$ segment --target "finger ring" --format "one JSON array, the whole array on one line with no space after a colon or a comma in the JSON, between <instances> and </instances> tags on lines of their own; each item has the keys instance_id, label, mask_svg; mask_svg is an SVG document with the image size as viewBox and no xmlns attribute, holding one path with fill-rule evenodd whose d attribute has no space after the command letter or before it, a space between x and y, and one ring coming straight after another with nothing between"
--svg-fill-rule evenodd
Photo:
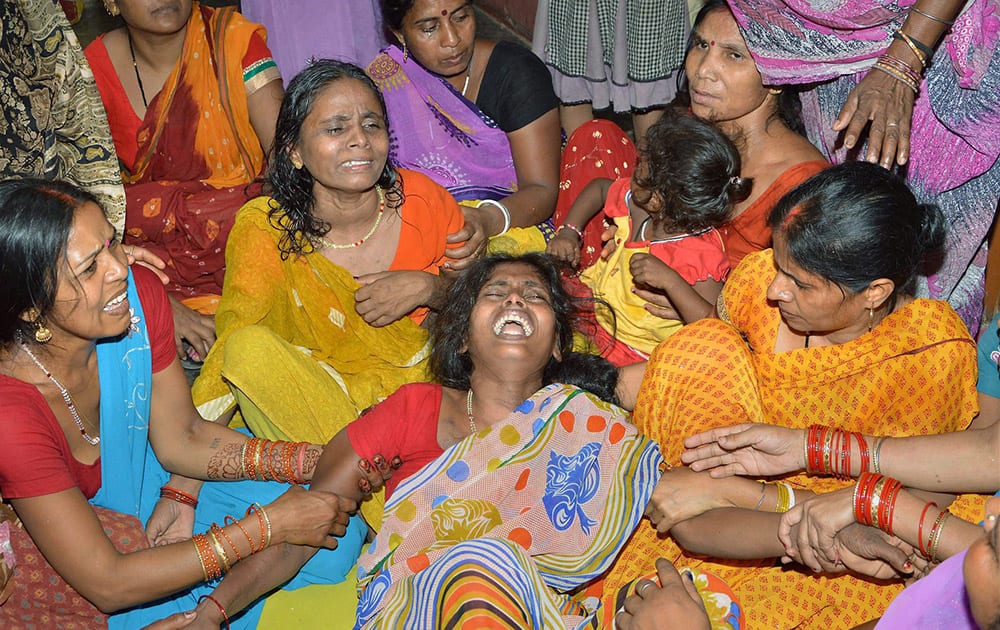
<instances>
[{"instance_id":1,"label":"finger ring","mask_svg":"<svg viewBox=\"0 0 1000 630\"><path fill-rule=\"evenodd\" d=\"M641 582L637 588L636 592L640 597L644 597L644 592L650 587L654 585L650 580L646 580Z\"/></svg>"},{"instance_id":2,"label":"finger ring","mask_svg":"<svg viewBox=\"0 0 1000 630\"><path fill-rule=\"evenodd\" d=\"M898 123L896 122L889 122L885 124L887 125L885 126L892 127L898 127Z\"/></svg>"}]
</instances>

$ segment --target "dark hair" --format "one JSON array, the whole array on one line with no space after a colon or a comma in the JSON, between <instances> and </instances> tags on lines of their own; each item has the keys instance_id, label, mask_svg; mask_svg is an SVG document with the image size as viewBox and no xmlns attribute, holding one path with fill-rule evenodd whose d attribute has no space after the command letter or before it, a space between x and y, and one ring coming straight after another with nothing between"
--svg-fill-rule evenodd
<instances>
[{"instance_id":1,"label":"dark hair","mask_svg":"<svg viewBox=\"0 0 1000 630\"><path fill-rule=\"evenodd\" d=\"M430 367L433 374L443 385L457 389L469 389L473 365L468 353L461 350L467 342L472 311L481 289L499 266L512 263L529 265L537 272L550 295L556 330L556 336L562 360L551 359L543 374L543 384L560 382L574 385L616 404L617 370L602 357L582 357L572 351L574 322L577 311L576 303L564 287L561 276L566 266L547 254L531 253L515 257L507 254L497 254L478 259L465 269L449 287L444 302L448 307L439 313L431 328L431 344Z\"/></svg>"},{"instance_id":2,"label":"dark hair","mask_svg":"<svg viewBox=\"0 0 1000 630\"><path fill-rule=\"evenodd\" d=\"M733 142L714 125L673 110L668 110L648 131L645 139L640 144L640 157L645 163L644 173L637 172L634 178L636 183L647 191L655 201L646 208L651 215L653 223L661 225L669 232L693 232L720 225L729 219L734 204L747 198L751 192L752 180L740 177L741 158Z\"/></svg>"},{"instance_id":3,"label":"dark hair","mask_svg":"<svg viewBox=\"0 0 1000 630\"><path fill-rule=\"evenodd\" d=\"M34 308L44 320L54 304L57 289L60 261L64 259L75 210L87 202L99 203L92 194L68 183L36 179L15 179L0 182L0 275L3 279L4 289L0 295L0 347L5 347L14 342L19 333L26 339L33 339L33 325L21 319L25 311Z\"/></svg>"},{"instance_id":4,"label":"dark hair","mask_svg":"<svg viewBox=\"0 0 1000 630\"><path fill-rule=\"evenodd\" d=\"M791 130L805 137L806 131L801 115L801 102L797 86L785 85L781 88L781 93L777 95L775 111L771 115L768 120L778 119ZM695 30L708 15L716 11L724 10L732 14L726 0L706 0L696 16L686 45L685 62L687 55L694 46ZM685 70L677 74L677 95L672 103L686 108L690 106L689 83Z\"/></svg>"},{"instance_id":5,"label":"dark hair","mask_svg":"<svg viewBox=\"0 0 1000 630\"><path fill-rule=\"evenodd\" d=\"M414 4L414 0L382 0L380 2L383 21L389 29L398 31L402 29L402 24L406 14L411 10Z\"/></svg>"},{"instance_id":6,"label":"dark hair","mask_svg":"<svg viewBox=\"0 0 1000 630\"><path fill-rule=\"evenodd\" d=\"M279 249L283 259L294 253L302 253L310 236L323 236L331 226L313 216L313 178L306 167L296 169L291 161L290 152L299 141L303 122L311 111L317 94L329 85L339 80L348 79L359 81L375 95L388 126L387 110L381 92L361 68L352 64L330 59L320 59L312 62L289 82L277 117L275 135L266 178L268 185L267 191L271 198L269 215L272 225L283 233L279 242ZM399 178L398 173L387 160L377 183L386 191L387 203L390 208L398 208L402 203L402 187L397 185Z\"/></svg>"},{"instance_id":7,"label":"dark hair","mask_svg":"<svg viewBox=\"0 0 1000 630\"><path fill-rule=\"evenodd\" d=\"M898 294L912 295L916 277L926 256L943 246L946 229L944 216L936 206L920 205L905 183L880 166L865 162L848 162L825 170L801 184L783 197L771 213L768 222L776 237L780 234L785 240L789 256L799 266L834 283L853 295L860 292L876 279L889 278L896 287L887 305L893 309Z\"/></svg>"}]
</instances>

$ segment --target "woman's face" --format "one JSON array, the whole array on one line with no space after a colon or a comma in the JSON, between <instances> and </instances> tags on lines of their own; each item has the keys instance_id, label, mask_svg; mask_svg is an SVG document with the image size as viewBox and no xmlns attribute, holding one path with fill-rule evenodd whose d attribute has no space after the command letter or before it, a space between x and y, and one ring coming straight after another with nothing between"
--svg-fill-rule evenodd
<instances>
[{"instance_id":1,"label":"woman's face","mask_svg":"<svg viewBox=\"0 0 1000 630\"><path fill-rule=\"evenodd\" d=\"M298 142L289 152L293 164L301 163L314 178L314 195L325 190L356 193L371 189L381 176L387 159L389 144L385 118L377 97L368 86L356 79L341 78L325 86L317 93L311 108L300 129Z\"/></svg>"},{"instance_id":2,"label":"woman's face","mask_svg":"<svg viewBox=\"0 0 1000 630\"><path fill-rule=\"evenodd\" d=\"M984 536L971 545L964 560L963 570L970 606L973 616L980 628L994 628L1000 619L1000 528L997 523L1000 518L1000 497L992 497L986 503L984 526Z\"/></svg>"},{"instance_id":3,"label":"woman's face","mask_svg":"<svg viewBox=\"0 0 1000 630\"><path fill-rule=\"evenodd\" d=\"M788 253L786 241L779 232L775 232L773 238L773 249L776 274L767 290L767 299L776 304L786 325L793 330L802 333L829 333L857 329L859 334L867 329L869 304L864 293L849 294L836 284L821 276L800 268Z\"/></svg>"},{"instance_id":4,"label":"woman's face","mask_svg":"<svg viewBox=\"0 0 1000 630\"><path fill-rule=\"evenodd\" d=\"M127 24L135 30L148 32L159 35L167 35L176 33L185 27L191 15L192 7L192 0L108 0L117 3L121 12L121 16Z\"/></svg>"},{"instance_id":5,"label":"woman's face","mask_svg":"<svg viewBox=\"0 0 1000 630\"><path fill-rule=\"evenodd\" d=\"M763 85L761 78L733 16L727 9L721 8L707 14L693 32L693 45L686 55L685 70L689 85L692 112L699 118L712 122L737 121L743 117L764 107L772 107L774 98Z\"/></svg>"},{"instance_id":6,"label":"woman's face","mask_svg":"<svg viewBox=\"0 0 1000 630\"><path fill-rule=\"evenodd\" d=\"M466 72L472 59L476 29L474 13L468 0L416 0L404 17L401 30L395 34L407 47L411 56L429 71L445 77L458 75Z\"/></svg>"},{"instance_id":7,"label":"woman's face","mask_svg":"<svg viewBox=\"0 0 1000 630\"><path fill-rule=\"evenodd\" d=\"M115 238L115 233L100 207L91 202L86 202L76 210L66 249L66 256L59 269L55 302L44 323L53 333L53 345L70 338L92 340L120 335L129 327L131 315L129 301L127 297L127 264L125 252Z\"/></svg>"},{"instance_id":8,"label":"woman's face","mask_svg":"<svg viewBox=\"0 0 1000 630\"><path fill-rule=\"evenodd\" d=\"M529 264L512 262L498 265L480 290L470 317L468 349L474 365L482 357L515 359L531 371L542 371L553 356L559 358L555 319L551 303L552 297L545 282L535 268Z\"/></svg>"}]
</instances>

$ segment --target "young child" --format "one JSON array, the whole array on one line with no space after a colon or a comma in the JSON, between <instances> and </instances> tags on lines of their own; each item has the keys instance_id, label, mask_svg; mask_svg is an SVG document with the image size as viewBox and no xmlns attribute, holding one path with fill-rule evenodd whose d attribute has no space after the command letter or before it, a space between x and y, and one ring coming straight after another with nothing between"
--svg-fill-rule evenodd
<instances>
[{"instance_id":1,"label":"young child","mask_svg":"<svg viewBox=\"0 0 1000 630\"><path fill-rule=\"evenodd\" d=\"M595 180L582 191L546 251L576 266L580 259L581 227L603 208L606 219L617 227L614 252L582 272L581 280L591 290L596 301L611 308L597 308L594 341L606 359L619 366L645 360L654 347L686 323L710 315L731 266L720 235L715 228L729 219L734 204L749 196L752 181L740 177L740 155L731 141L713 126L682 114L669 112L650 129L640 150L640 161L631 179ZM646 301L647 291L665 296L673 307L673 314Z\"/></svg>"}]
</instances>

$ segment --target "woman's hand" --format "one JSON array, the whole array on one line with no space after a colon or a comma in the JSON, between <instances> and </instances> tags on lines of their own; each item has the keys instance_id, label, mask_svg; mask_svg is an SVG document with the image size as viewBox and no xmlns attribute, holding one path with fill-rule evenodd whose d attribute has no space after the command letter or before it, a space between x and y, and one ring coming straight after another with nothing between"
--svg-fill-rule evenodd
<instances>
[{"instance_id":1,"label":"woman's hand","mask_svg":"<svg viewBox=\"0 0 1000 630\"><path fill-rule=\"evenodd\" d=\"M554 257L571 265L575 268L579 265L581 249L582 244L579 235L571 229L566 228L559 230L546 247L546 252Z\"/></svg>"},{"instance_id":2,"label":"woman's hand","mask_svg":"<svg viewBox=\"0 0 1000 630\"><path fill-rule=\"evenodd\" d=\"M677 311L668 297L661 292L635 286L633 286L632 291L638 297L646 302L643 308L653 315L665 319L680 320L681 316Z\"/></svg>"},{"instance_id":3,"label":"woman's hand","mask_svg":"<svg viewBox=\"0 0 1000 630\"><path fill-rule=\"evenodd\" d=\"M375 327L386 326L400 319L420 306L428 305L435 294L438 277L424 271L386 271L359 276L356 280L362 286L355 293L355 309L368 324Z\"/></svg>"},{"instance_id":4,"label":"woman's hand","mask_svg":"<svg viewBox=\"0 0 1000 630\"><path fill-rule=\"evenodd\" d=\"M803 470L805 466L804 445L806 431L789 429L765 424L744 423L727 427L721 427L691 436L683 440L687 450L681 455L682 461L696 471L709 470L712 477L719 478L736 475L757 477L782 475Z\"/></svg>"},{"instance_id":5,"label":"woman's hand","mask_svg":"<svg viewBox=\"0 0 1000 630\"><path fill-rule=\"evenodd\" d=\"M398 469L402 463L401 459L396 455L390 463L382 455L376 454L371 460L363 459L358 460L358 469L361 475L358 481L358 488L366 497L383 487L385 482L391 478L394 471Z\"/></svg>"},{"instance_id":6,"label":"woman's hand","mask_svg":"<svg viewBox=\"0 0 1000 630\"><path fill-rule=\"evenodd\" d=\"M192 539L195 517L195 508L166 498L161 498L157 502L151 515L146 524L146 535L151 546L159 546Z\"/></svg>"},{"instance_id":7,"label":"woman's hand","mask_svg":"<svg viewBox=\"0 0 1000 630\"><path fill-rule=\"evenodd\" d=\"M182 628L193 630L200 628L216 630L220 627L220 623L214 623L205 618L200 618L194 610L174 614L143 627L143 630L174 630Z\"/></svg>"},{"instance_id":8,"label":"woman's hand","mask_svg":"<svg viewBox=\"0 0 1000 630\"><path fill-rule=\"evenodd\" d=\"M635 594L626 599L622 612L617 613L614 620L616 627L622 630L653 630L663 628L665 621L669 620L670 627L698 630L709 630L711 625L701 598L693 582L689 579L690 573L682 578L676 568L666 559L660 557L655 561L659 584L650 580L641 580L636 587Z\"/></svg>"},{"instance_id":9,"label":"woman's hand","mask_svg":"<svg viewBox=\"0 0 1000 630\"><path fill-rule=\"evenodd\" d=\"M357 502L332 493L316 490L307 491L299 486L292 486L283 494L264 508L272 524L272 545L280 542L333 549L337 546L336 538L344 535L352 513L357 510Z\"/></svg>"},{"instance_id":10,"label":"woman's hand","mask_svg":"<svg viewBox=\"0 0 1000 630\"><path fill-rule=\"evenodd\" d=\"M676 524L716 508L731 507L735 505L725 494L727 482L712 479L708 474L694 472L686 467L678 467L664 472L655 487L647 505L644 513L660 533L666 533Z\"/></svg>"},{"instance_id":11,"label":"woman's hand","mask_svg":"<svg viewBox=\"0 0 1000 630\"><path fill-rule=\"evenodd\" d=\"M488 239L495 231L499 231L500 227L493 229L494 221L494 216L498 211L490 206L480 207L467 206L460 203L459 207L462 211L465 219L465 224L460 230L447 236L446 243L451 244L462 243L445 250L446 255L454 260L445 263L446 269L457 270L462 270L485 252Z\"/></svg>"},{"instance_id":12,"label":"woman's hand","mask_svg":"<svg viewBox=\"0 0 1000 630\"><path fill-rule=\"evenodd\" d=\"M148 268L153 271L164 285L169 284L169 277L161 271L166 267L165 261L151 251L143 247L136 245L123 245L128 260L127 261L129 265L137 263Z\"/></svg>"},{"instance_id":13,"label":"woman's hand","mask_svg":"<svg viewBox=\"0 0 1000 630\"><path fill-rule=\"evenodd\" d=\"M782 516L778 534L779 539L786 549L786 555L815 571L827 570L839 562L838 547L835 541L838 532L856 521L853 510L853 486L847 488L813 497L798 504ZM797 524L797 532L792 531Z\"/></svg>"},{"instance_id":14,"label":"woman's hand","mask_svg":"<svg viewBox=\"0 0 1000 630\"><path fill-rule=\"evenodd\" d=\"M175 344L178 358L190 358L196 361L204 361L209 351L216 341L214 317L200 314L184 305L174 297L170 295L169 299L173 314ZM190 350L184 348L184 340L190 345Z\"/></svg>"},{"instance_id":15,"label":"woman's hand","mask_svg":"<svg viewBox=\"0 0 1000 630\"><path fill-rule=\"evenodd\" d=\"M872 163L878 163L885 168L891 168L893 161L902 166L908 161L910 145L910 129L915 96L912 90L897 79L879 70L871 69L851 92L832 126L833 131L846 130L844 137L844 146L850 149L854 147L866 125L870 124L866 160Z\"/></svg>"}]
</instances>

